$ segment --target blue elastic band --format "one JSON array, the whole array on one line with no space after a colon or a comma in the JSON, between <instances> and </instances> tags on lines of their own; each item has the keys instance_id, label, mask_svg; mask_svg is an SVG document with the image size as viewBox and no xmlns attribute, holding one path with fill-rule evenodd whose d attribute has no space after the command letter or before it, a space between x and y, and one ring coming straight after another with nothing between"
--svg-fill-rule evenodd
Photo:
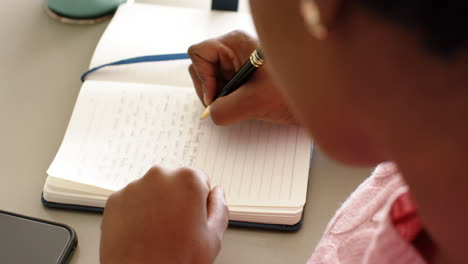
<instances>
[{"instance_id":1,"label":"blue elastic band","mask_svg":"<svg viewBox=\"0 0 468 264\"><path fill-rule=\"evenodd\" d=\"M189 57L187 53L180 53L176 54L153 55L137 57L121 60L114 62L95 67L89 70L82 74L81 78L80 78L82 82L84 82L87 75L91 73L104 67L111 66L129 64L145 62L165 61L174 60L189 59Z\"/></svg>"}]
</instances>

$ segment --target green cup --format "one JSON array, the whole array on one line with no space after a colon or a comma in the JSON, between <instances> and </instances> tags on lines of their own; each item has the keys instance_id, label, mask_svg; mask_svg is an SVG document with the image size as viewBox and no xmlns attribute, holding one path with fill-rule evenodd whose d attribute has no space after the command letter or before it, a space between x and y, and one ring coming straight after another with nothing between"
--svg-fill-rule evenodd
<instances>
[{"instance_id":1,"label":"green cup","mask_svg":"<svg viewBox=\"0 0 468 264\"><path fill-rule=\"evenodd\" d=\"M63 16L72 18L85 19L94 18L102 16L108 14L112 12L122 3L127 0L45 0L49 8L53 11Z\"/></svg>"}]
</instances>

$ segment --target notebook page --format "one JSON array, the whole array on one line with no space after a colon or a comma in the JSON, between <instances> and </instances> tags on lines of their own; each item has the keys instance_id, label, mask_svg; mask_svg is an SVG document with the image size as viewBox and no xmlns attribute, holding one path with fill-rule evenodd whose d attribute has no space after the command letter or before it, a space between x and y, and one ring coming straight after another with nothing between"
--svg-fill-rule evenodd
<instances>
[{"instance_id":1,"label":"notebook page","mask_svg":"<svg viewBox=\"0 0 468 264\"><path fill-rule=\"evenodd\" d=\"M300 206L305 202L311 143L303 131L295 127L280 126L251 121L225 127L215 126L210 119L200 121L199 116L203 109L193 89L167 86L91 81L87 81L82 87L66 133L61 146L48 171L50 176L78 182L112 190L122 189L127 183L144 175L151 166L156 164L169 168L176 168L182 166L192 166L200 168L210 176L214 185L222 185L227 193L227 201L229 205L250 206Z\"/></svg>"},{"instance_id":2,"label":"notebook page","mask_svg":"<svg viewBox=\"0 0 468 264\"><path fill-rule=\"evenodd\" d=\"M216 37L236 29L242 29L255 36L255 30L250 16L246 13L224 12L185 8L178 8L146 4L123 4L119 8L98 44L92 59L90 67L92 67L119 60L139 56L174 53L186 53L189 46L212 37ZM188 72L189 60L179 60L181 61L156 62L116 66L102 69L90 75L88 79L108 81L158 84L191 87L192 82Z\"/></svg>"},{"instance_id":3,"label":"notebook page","mask_svg":"<svg viewBox=\"0 0 468 264\"><path fill-rule=\"evenodd\" d=\"M142 176L152 165L157 164L170 168L174 168L193 164L201 131L198 126L199 122L199 114L204 110L193 90L187 88L92 81L86 81L82 87L61 146L55 158L48 171L49 175L56 177L113 190L121 189L129 182Z\"/></svg>"},{"instance_id":4,"label":"notebook page","mask_svg":"<svg viewBox=\"0 0 468 264\"><path fill-rule=\"evenodd\" d=\"M210 122L202 123L202 127L207 125L206 133L201 139L195 161L196 166L203 169L210 177L213 186L219 185L223 186L229 205L291 207L299 207L304 205L306 196L311 147L311 141L302 129L296 127L276 125L255 121L247 121L229 126L215 126Z\"/></svg>"},{"instance_id":5,"label":"notebook page","mask_svg":"<svg viewBox=\"0 0 468 264\"><path fill-rule=\"evenodd\" d=\"M172 6L194 8L198 8L203 10L207 10L211 9L212 0L199 0L195 1L191 0L181 0L177 1L169 0L135 0L135 2L139 3L143 3L154 4ZM239 0L239 12L249 12L249 1L247 0Z\"/></svg>"}]
</instances>

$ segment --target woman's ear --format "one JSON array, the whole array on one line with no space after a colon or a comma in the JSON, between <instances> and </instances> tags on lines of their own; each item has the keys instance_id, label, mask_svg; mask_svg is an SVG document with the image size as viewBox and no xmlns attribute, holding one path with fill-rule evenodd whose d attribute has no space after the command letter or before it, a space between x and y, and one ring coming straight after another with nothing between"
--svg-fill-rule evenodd
<instances>
[{"instance_id":1,"label":"woman's ear","mask_svg":"<svg viewBox=\"0 0 468 264\"><path fill-rule=\"evenodd\" d=\"M326 39L329 31L337 19L339 11L341 4L341 0L301 0L301 11L305 24L312 36L320 40Z\"/></svg>"}]
</instances>

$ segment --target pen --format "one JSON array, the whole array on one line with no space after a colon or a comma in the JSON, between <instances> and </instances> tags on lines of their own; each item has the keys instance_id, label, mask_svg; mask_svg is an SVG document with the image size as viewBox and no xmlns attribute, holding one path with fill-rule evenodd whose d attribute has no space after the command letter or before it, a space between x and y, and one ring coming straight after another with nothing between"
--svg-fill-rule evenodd
<instances>
[{"instance_id":1,"label":"pen","mask_svg":"<svg viewBox=\"0 0 468 264\"><path fill-rule=\"evenodd\" d=\"M249 58L243 65L230 81L216 94L213 101L221 97L228 95L236 90L246 83L255 71L264 64L264 57L260 48L253 51ZM201 119L204 119L210 115L210 107L209 104L201 116Z\"/></svg>"}]
</instances>

